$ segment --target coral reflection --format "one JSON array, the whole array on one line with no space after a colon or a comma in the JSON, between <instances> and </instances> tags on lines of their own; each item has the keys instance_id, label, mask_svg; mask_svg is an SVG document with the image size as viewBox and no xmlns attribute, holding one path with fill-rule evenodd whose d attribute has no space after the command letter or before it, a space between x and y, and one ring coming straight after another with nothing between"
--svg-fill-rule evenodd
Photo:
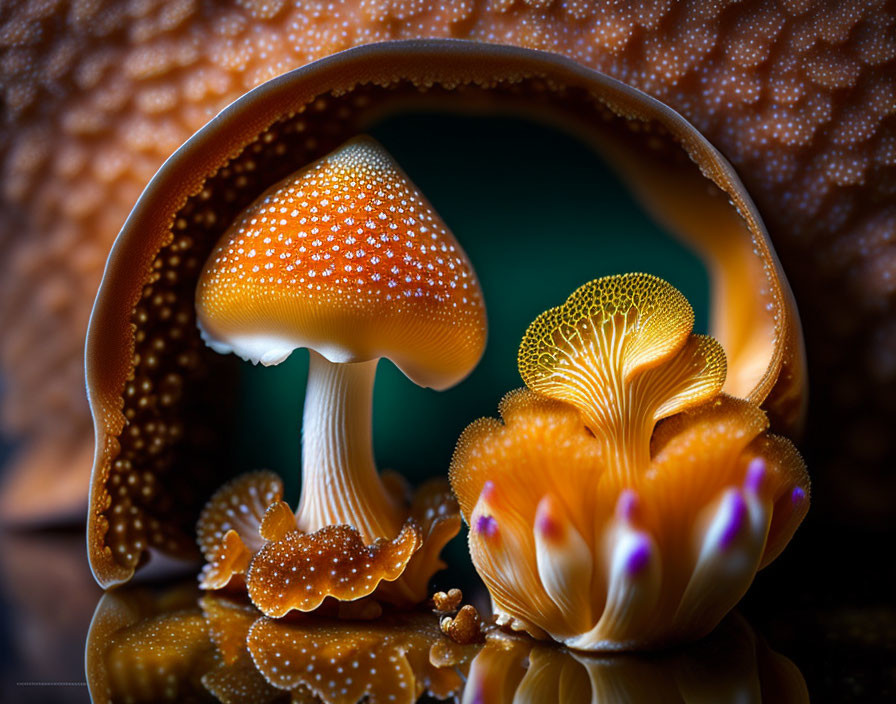
<instances>
[{"instance_id":1,"label":"coral reflection","mask_svg":"<svg viewBox=\"0 0 896 704\"><path fill-rule=\"evenodd\" d=\"M638 702L642 704L684 702L809 702L808 693L803 676L791 661L770 649L740 615L733 614L705 639L684 649L652 657L625 655L597 656L568 650L551 645L535 644L528 638L494 634L472 662L462 700L463 704L518 702Z\"/></svg>"},{"instance_id":2,"label":"coral reflection","mask_svg":"<svg viewBox=\"0 0 896 704\"><path fill-rule=\"evenodd\" d=\"M109 592L99 602L88 637L86 657L88 685L94 702L306 702L353 704L359 701L408 703L436 698L469 704L513 702L691 702L696 701L807 702L806 683L792 662L771 650L740 615L730 615L711 636L687 648L650 656L621 655L593 656L492 629L484 644L459 645L440 633L437 615L430 612L388 612L374 621L352 621L307 614L274 621L248 603L213 594L201 595L192 583L157 593L145 588Z\"/></svg>"}]
</instances>

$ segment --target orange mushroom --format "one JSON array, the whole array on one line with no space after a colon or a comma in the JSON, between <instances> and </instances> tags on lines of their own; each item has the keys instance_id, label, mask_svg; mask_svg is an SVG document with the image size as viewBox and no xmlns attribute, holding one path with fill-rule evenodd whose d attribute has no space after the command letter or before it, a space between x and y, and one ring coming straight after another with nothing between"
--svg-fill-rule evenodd
<instances>
[{"instance_id":1,"label":"orange mushroom","mask_svg":"<svg viewBox=\"0 0 896 704\"><path fill-rule=\"evenodd\" d=\"M530 327L519 350L519 369L530 389L509 393L499 408L504 422L485 418L470 425L460 439L451 467L451 482L470 527L470 550L476 567L491 593L499 623L541 637L546 635L580 650L618 650L647 648L701 636L709 632L745 593L757 570L769 563L785 546L808 509L808 479L803 462L789 440L767 434L767 415L754 403L720 394L725 375L725 354L714 339L691 334L693 311L680 293L664 281L644 273L602 278L580 287L563 305L543 313Z\"/></svg>"},{"instance_id":2,"label":"orange mushroom","mask_svg":"<svg viewBox=\"0 0 896 704\"><path fill-rule=\"evenodd\" d=\"M351 601L371 594L381 581L394 582L409 568L413 574L401 585L383 591L386 598L397 603L420 602L442 546L459 528L459 520L445 522L453 502L447 489L423 491L424 502L436 500L430 515L411 518L398 486L389 492L375 469L371 435L372 393L377 360L388 356L414 383L442 390L458 382L472 370L482 354L487 327L481 291L469 260L442 220L388 154L373 140L360 136L268 190L229 227L207 261L196 289L197 322L208 345L220 352L233 352L258 364L277 365L302 346L311 350L303 423L302 496L295 520L276 498L264 526L257 512L253 524L270 543L259 551L259 533L248 540L256 542L248 592L260 609L277 617L290 609L313 610L328 596ZM245 572L249 555L212 512L206 511L199 525L200 536L220 535L219 547L203 546L212 565L203 583L212 589L225 584L227 572ZM239 481L213 501L246 506ZM412 560L428 568L422 572L409 567Z\"/></svg>"}]
</instances>

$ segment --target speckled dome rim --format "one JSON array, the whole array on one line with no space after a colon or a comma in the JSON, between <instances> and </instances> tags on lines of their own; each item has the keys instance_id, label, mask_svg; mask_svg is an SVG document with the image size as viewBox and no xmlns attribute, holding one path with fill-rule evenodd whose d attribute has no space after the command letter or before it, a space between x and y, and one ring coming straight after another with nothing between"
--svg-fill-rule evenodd
<instances>
[{"instance_id":1,"label":"speckled dome rim","mask_svg":"<svg viewBox=\"0 0 896 704\"><path fill-rule=\"evenodd\" d=\"M229 105L172 154L149 182L128 217L109 254L89 322L85 354L86 383L96 442L88 512L88 553L95 578L105 588L129 581L134 572L105 557L97 533L95 505L124 423L122 393L128 375L134 347L132 312L140 296L146 279L135 272L148 272L159 249L169 241L171 221L189 196L200 191L205 181L239 153L270 125L324 93L349 90L364 83L390 83L410 76L433 83L535 77L552 79L569 86L589 88L638 113L659 121L683 144L704 173L738 202L739 212L753 234L761 258L775 272L770 280L782 319L776 345L766 371L750 398L759 403L769 394L782 367L785 345L794 343L784 332L795 330L798 350L789 354L803 354L795 302L756 207L730 163L688 122L665 104L617 80L552 53L516 47L450 39L392 41L351 48L283 74L255 88Z\"/></svg>"}]
</instances>

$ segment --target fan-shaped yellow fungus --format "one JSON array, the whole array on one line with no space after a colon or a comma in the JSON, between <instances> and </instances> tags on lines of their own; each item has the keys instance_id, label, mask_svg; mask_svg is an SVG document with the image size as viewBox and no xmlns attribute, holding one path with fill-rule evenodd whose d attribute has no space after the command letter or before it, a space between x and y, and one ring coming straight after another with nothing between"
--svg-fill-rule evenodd
<instances>
[{"instance_id":1,"label":"fan-shaped yellow fungus","mask_svg":"<svg viewBox=\"0 0 896 704\"><path fill-rule=\"evenodd\" d=\"M531 324L521 344L518 357L520 373L525 383L535 392L571 403L580 411L589 429L601 442L614 469L624 473L634 472L644 461L655 422L719 394L726 372L725 356L720 344L710 337L691 335L695 314L684 296L667 282L645 273L595 279L576 290L563 305L546 311Z\"/></svg>"},{"instance_id":2,"label":"fan-shaped yellow fungus","mask_svg":"<svg viewBox=\"0 0 896 704\"><path fill-rule=\"evenodd\" d=\"M451 466L451 481L470 529L470 548L474 563L491 593L500 623L585 650L636 649L701 636L713 628L746 591L756 572L781 552L808 509L808 480L802 460L788 440L767 434L768 419L757 405L719 393L725 376L725 354L713 339L691 334L694 314L682 294L653 276L633 274L601 278L578 289L563 306L548 311L531 324L519 351L520 372L531 389L509 393L500 406L503 423L493 419L476 420L461 436Z\"/></svg>"}]
</instances>

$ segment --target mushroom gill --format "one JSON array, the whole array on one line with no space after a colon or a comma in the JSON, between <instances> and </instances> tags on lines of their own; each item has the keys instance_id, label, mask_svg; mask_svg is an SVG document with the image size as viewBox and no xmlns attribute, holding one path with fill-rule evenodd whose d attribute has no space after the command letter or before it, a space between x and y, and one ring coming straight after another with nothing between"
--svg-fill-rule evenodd
<instances>
[{"instance_id":1,"label":"mushroom gill","mask_svg":"<svg viewBox=\"0 0 896 704\"><path fill-rule=\"evenodd\" d=\"M788 439L768 434L768 418L756 404L719 393L725 376L725 353L713 338L692 334L693 312L684 297L667 283L650 275L632 274L600 278L577 289L563 305L545 312L532 323L519 349L519 370L529 388L507 394L500 407L503 422L485 418L471 424L459 439L449 476L470 529L469 546L475 566L490 592L499 623L585 651L648 649L701 637L713 629L745 593L756 573L780 553L807 512L809 483L803 461Z\"/></svg>"},{"instance_id":2,"label":"mushroom gill","mask_svg":"<svg viewBox=\"0 0 896 704\"><path fill-rule=\"evenodd\" d=\"M203 263L223 234L251 203L280 180L319 159L387 113L422 106L474 113L499 110L564 124L598 145L612 143L614 155L625 154L658 184L674 184L687 195L690 210L711 216L717 236L708 247L703 226L679 218L679 233L714 261L725 260L724 273L752 282L748 295L715 282L718 294L713 327L729 354L730 392L765 405L781 429L795 428L801 420L804 385L800 331L791 297L756 210L730 166L695 129L663 105L607 77L560 58L514 48L434 41L386 44L348 51L268 82L228 108L172 157L147 188L113 248L92 316L87 347L88 386L97 439L88 524L89 555L96 578L105 586L127 581L152 548L180 557L194 556L191 533L202 503L230 468L224 446L216 440L229 431L228 380L233 378L233 362L206 349L195 328L194 293ZM747 329L720 323L724 320L748 320ZM728 243L724 257L712 248L721 240Z\"/></svg>"}]
</instances>

